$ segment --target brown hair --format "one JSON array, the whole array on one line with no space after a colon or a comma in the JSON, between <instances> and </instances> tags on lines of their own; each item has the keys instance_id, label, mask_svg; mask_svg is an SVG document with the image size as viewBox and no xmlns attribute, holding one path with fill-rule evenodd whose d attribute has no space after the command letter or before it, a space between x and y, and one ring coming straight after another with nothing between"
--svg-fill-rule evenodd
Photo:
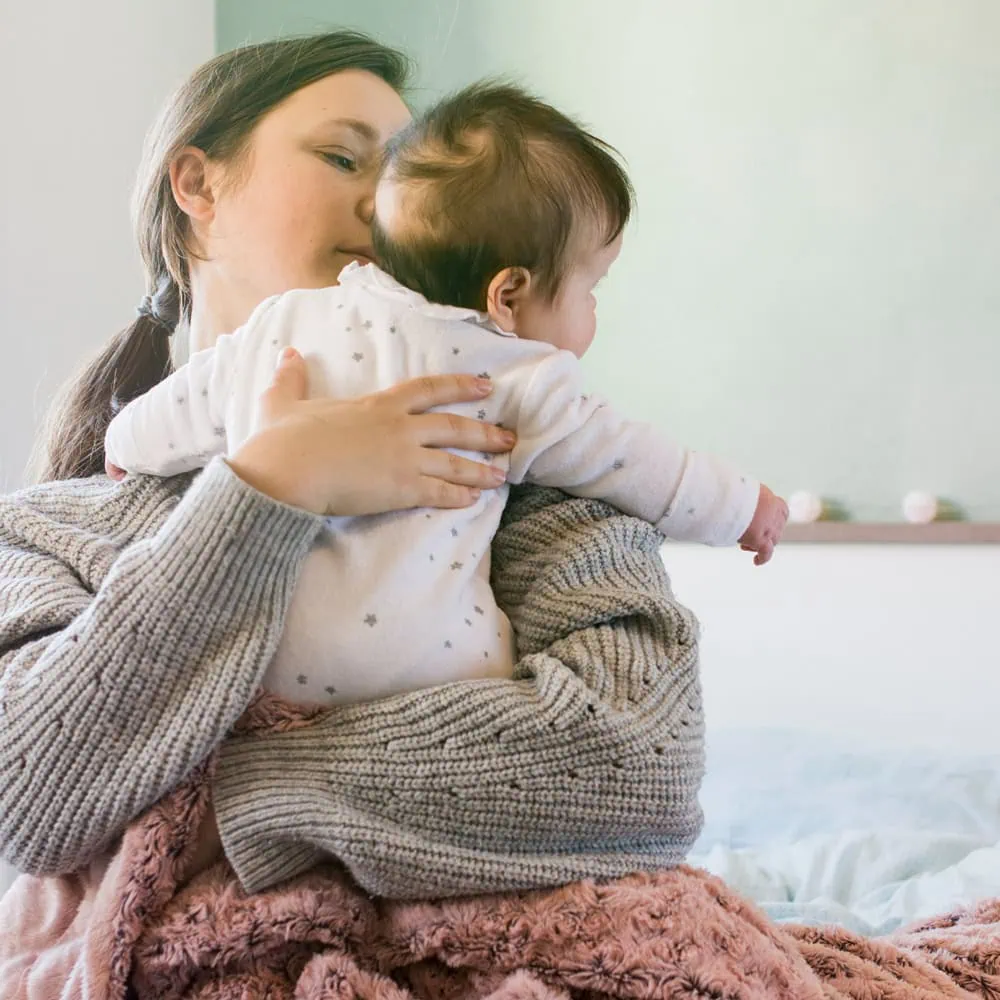
<instances>
[{"instance_id":1,"label":"brown hair","mask_svg":"<svg viewBox=\"0 0 1000 1000\"><path fill-rule=\"evenodd\" d=\"M389 144L384 164L399 188L406 218L389 234L377 218L373 222L373 245L381 266L397 280L434 302L483 310L490 280L507 266L526 267L548 300L554 298L583 238L596 235L607 245L620 235L633 211L634 191L614 149L562 113L511 84L488 81L472 85L438 103Z\"/></svg>"},{"instance_id":2,"label":"brown hair","mask_svg":"<svg viewBox=\"0 0 1000 1000\"><path fill-rule=\"evenodd\" d=\"M220 55L201 66L169 100L147 138L132 201L133 223L149 289L132 324L116 334L85 370L65 385L38 439L33 464L34 479L62 479L94 475L104 470L103 440L108 424L119 408L151 388L171 371L170 336L181 319L190 316L189 232L186 217L173 198L169 175L169 164L185 146L196 146L214 161L234 162L248 149L250 136L257 123L280 102L309 84L337 72L352 69L369 71L397 90L404 88L410 64L402 54L351 30L253 44Z\"/></svg>"}]
</instances>

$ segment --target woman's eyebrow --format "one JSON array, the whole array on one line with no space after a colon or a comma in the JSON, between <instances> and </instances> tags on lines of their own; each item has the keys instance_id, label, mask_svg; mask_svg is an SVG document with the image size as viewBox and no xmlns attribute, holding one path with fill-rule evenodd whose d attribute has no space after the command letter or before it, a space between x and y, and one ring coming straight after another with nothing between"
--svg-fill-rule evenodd
<instances>
[{"instance_id":1,"label":"woman's eyebrow","mask_svg":"<svg viewBox=\"0 0 1000 1000\"><path fill-rule=\"evenodd\" d=\"M377 144L379 140L379 135L376 129L371 125L365 121L351 118L333 118L325 122L323 127L338 126L345 127L356 133L362 139L373 144Z\"/></svg>"}]
</instances>

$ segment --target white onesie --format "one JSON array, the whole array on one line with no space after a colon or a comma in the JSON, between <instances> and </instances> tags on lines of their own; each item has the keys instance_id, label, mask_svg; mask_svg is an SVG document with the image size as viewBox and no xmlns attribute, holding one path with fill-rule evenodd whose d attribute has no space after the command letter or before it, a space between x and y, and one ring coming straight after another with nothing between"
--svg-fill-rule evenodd
<instances>
[{"instance_id":1,"label":"white onesie","mask_svg":"<svg viewBox=\"0 0 1000 1000\"><path fill-rule=\"evenodd\" d=\"M292 345L306 358L310 396L357 397L421 375L455 373L489 374L495 388L483 402L449 406L447 410L515 429L519 442L508 456L470 455L506 468L509 483L533 482L608 502L651 523L672 538L722 545L734 544L749 526L758 500L759 484L710 456L681 447L648 425L626 420L596 396L584 393L579 362L570 352L503 332L477 311L433 304L372 265L350 264L335 287L289 292L262 302L242 329L223 337L145 395L129 404L112 422L106 438L107 460L129 472L171 475L201 467L214 456L233 452L249 436L259 396L271 382L280 351ZM489 583L491 541L498 528L509 488L483 492L475 506L458 510L420 509L374 516L330 518L308 557L293 596L280 646L263 682L268 689L295 701L327 704L360 701L470 678L511 677L515 653L509 623L496 604Z\"/></svg>"}]
</instances>

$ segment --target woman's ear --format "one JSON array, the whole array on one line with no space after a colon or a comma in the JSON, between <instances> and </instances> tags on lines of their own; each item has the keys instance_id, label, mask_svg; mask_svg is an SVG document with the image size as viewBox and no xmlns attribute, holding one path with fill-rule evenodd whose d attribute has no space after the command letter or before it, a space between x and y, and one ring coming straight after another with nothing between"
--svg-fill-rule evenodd
<instances>
[{"instance_id":1,"label":"woman's ear","mask_svg":"<svg viewBox=\"0 0 1000 1000\"><path fill-rule=\"evenodd\" d=\"M215 195L212 184L213 172L204 151L194 146L187 146L180 151L170 164L169 173L173 196L178 206L192 221L207 222L211 221L215 208Z\"/></svg>"},{"instance_id":2,"label":"woman's ear","mask_svg":"<svg viewBox=\"0 0 1000 1000\"><path fill-rule=\"evenodd\" d=\"M492 321L504 332L516 332L517 319L530 293L532 281L530 272L524 267L508 267L495 275L488 286L487 295L487 311Z\"/></svg>"}]
</instances>

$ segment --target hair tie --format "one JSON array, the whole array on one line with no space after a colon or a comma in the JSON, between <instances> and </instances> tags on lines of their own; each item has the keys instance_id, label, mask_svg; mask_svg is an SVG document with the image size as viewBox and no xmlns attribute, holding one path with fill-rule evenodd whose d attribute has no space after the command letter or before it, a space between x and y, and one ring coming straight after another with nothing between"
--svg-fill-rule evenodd
<instances>
[{"instance_id":1,"label":"hair tie","mask_svg":"<svg viewBox=\"0 0 1000 1000\"><path fill-rule=\"evenodd\" d=\"M155 295L148 294L144 296L136 310L139 317L148 319L165 332L169 336L173 334L179 320L176 307L177 297L175 287L170 279L163 279L160 284ZM174 314L170 316L163 314L168 310Z\"/></svg>"},{"instance_id":2,"label":"hair tie","mask_svg":"<svg viewBox=\"0 0 1000 1000\"><path fill-rule=\"evenodd\" d=\"M169 336L174 332L174 327L169 324L161 317L157 315L154 309L151 296L145 295L137 309L137 316L148 319L161 329Z\"/></svg>"}]
</instances>

